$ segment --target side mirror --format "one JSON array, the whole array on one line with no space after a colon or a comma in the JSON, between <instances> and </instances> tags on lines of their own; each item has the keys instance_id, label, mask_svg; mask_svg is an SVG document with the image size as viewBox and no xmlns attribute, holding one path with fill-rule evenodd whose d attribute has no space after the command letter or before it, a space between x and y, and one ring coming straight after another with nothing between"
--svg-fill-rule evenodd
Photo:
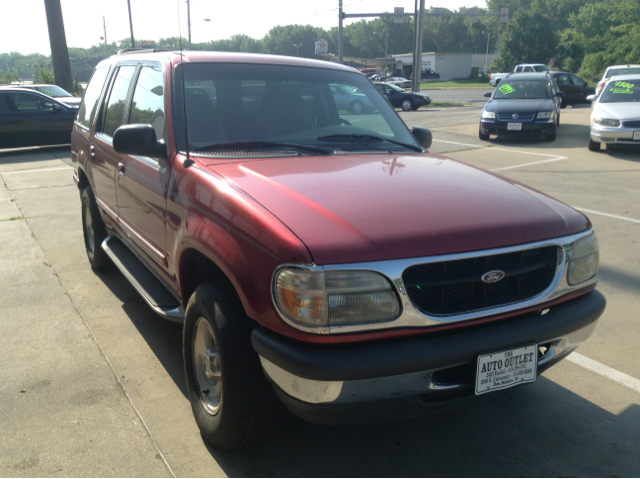
<instances>
[{"instance_id":1,"label":"side mirror","mask_svg":"<svg viewBox=\"0 0 640 479\"><path fill-rule=\"evenodd\" d=\"M492 94L491 92L485 92L484 95L484 97L490 98Z\"/></svg>"},{"instance_id":2,"label":"side mirror","mask_svg":"<svg viewBox=\"0 0 640 479\"><path fill-rule=\"evenodd\" d=\"M565 92L559 91L555 93L554 97L561 98L565 96Z\"/></svg>"},{"instance_id":3,"label":"side mirror","mask_svg":"<svg viewBox=\"0 0 640 479\"><path fill-rule=\"evenodd\" d=\"M418 142L423 148L428 149L431 147L433 138L431 131L429 129L416 126L412 126L411 129L414 136Z\"/></svg>"},{"instance_id":4,"label":"side mirror","mask_svg":"<svg viewBox=\"0 0 640 479\"><path fill-rule=\"evenodd\" d=\"M113 138L113 146L115 151L119 153L141 156L145 156L160 159L165 159L167 155L165 145L157 140L156 134L154 128L150 125L138 124L120 126L115 132Z\"/></svg>"},{"instance_id":5,"label":"side mirror","mask_svg":"<svg viewBox=\"0 0 640 479\"><path fill-rule=\"evenodd\" d=\"M593 94L594 95L588 95L586 98L587 101L596 101L597 99L597 95Z\"/></svg>"},{"instance_id":6,"label":"side mirror","mask_svg":"<svg viewBox=\"0 0 640 479\"><path fill-rule=\"evenodd\" d=\"M52 111L55 113L59 112L63 110L61 106L54 103L53 105L52 103Z\"/></svg>"}]
</instances>

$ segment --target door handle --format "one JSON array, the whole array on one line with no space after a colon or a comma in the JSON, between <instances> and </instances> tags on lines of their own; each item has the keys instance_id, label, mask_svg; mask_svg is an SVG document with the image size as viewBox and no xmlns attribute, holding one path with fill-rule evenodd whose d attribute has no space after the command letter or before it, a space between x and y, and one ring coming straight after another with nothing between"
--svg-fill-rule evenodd
<instances>
[{"instance_id":1,"label":"door handle","mask_svg":"<svg viewBox=\"0 0 640 479\"><path fill-rule=\"evenodd\" d=\"M89 149L91 157L95 157L95 146L91 144Z\"/></svg>"},{"instance_id":2,"label":"door handle","mask_svg":"<svg viewBox=\"0 0 640 479\"><path fill-rule=\"evenodd\" d=\"M120 161L117 165L117 169L118 173L122 176L124 176L125 170L125 165L121 162Z\"/></svg>"}]
</instances>

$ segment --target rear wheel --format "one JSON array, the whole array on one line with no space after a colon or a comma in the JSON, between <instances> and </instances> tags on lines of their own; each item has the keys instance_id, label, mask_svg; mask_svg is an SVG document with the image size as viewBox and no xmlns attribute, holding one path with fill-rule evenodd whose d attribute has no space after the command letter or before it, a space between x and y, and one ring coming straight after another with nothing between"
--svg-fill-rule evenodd
<instances>
[{"instance_id":1,"label":"rear wheel","mask_svg":"<svg viewBox=\"0 0 640 479\"><path fill-rule=\"evenodd\" d=\"M195 419L204 438L216 446L226 449L236 449L248 445L267 429L268 421L273 415L276 402L274 393L265 377L258 357L250 344L251 324L238 297L231 286L220 287L211 283L206 283L199 286L190 299L186 310L183 337L183 354L188 393Z\"/></svg>"},{"instance_id":2,"label":"rear wheel","mask_svg":"<svg viewBox=\"0 0 640 479\"><path fill-rule=\"evenodd\" d=\"M355 101L351 103L350 107L350 111L355 114L362 114L364 110L364 106L362 102L360 101Z\"/></svg>"},{"instance_id":3,"label":"rear wheel","mask_svg":"<svg viewBox=\"0 0 640 479\"><path fill-rule=\"evenodd\" d=\"M590 139L589 142L588 148L590 151L599 152L601 149L601 143L599 142L594 142L594 141Z\"/></svg>"},{"instance_id":4,"label":"rear wheel","mask_svg":"<svg viewBox=\"0 0 640 479\"><path fill-rule=\"evenodd\" d=\"M411 111L413 108L413 102L409 99L405 99L401 101L401 109L404 111Z\"/></svg>"},{"instance_id":5,"label":"rear wheel","mask_svg":"<svg viewBox=\"0 0 640 479\"><path fill-rule=\"evenodd\" d=\"M89 262L93 270L106 270L111 268L113 264L108 256L101 246L102 242L107 238L106 228L99 213L94 195L90 186L87 186L82 192L81 196L82 208L81 212L85 246Z\"/></svg>"}]
</instances>

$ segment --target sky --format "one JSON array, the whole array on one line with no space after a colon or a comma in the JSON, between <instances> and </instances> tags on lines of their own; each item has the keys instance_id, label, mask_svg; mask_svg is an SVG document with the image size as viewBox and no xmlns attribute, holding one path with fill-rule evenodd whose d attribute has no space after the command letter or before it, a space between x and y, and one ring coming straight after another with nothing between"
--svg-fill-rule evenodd
<instances>
[{"instance_id":1,"label":"sky","mask_svg":"<svg viewBox=\"0 0 640 479\"><path fill-rule=\"evenodd\" d=\"M191 28L192 42L196 43L228 38L235 34L245 34L257 39L262 38L273 26L293 24L310 25L327 29L338 25L338 0L247 0L243 1L191 0ZM69 47L89 47L100 43L103 35L103 15L106 22L107 40L111 42L130 37L127 0L61 0L67 43ZM1 0L3 21L0 30L0 53L15 51L25 54L35 53L50 54L50 49L44 4L44 0ZM188 37L186 0L130 0L135 40L158 40L164 37L178 36L180 28L184 39ZM344 13L361 13L392 12L394 7L404 7L406 12L414 12L414 0L343 0ZM433 2L426 0L425 7L444 7L455 10L461 7L486 6L486 0L441 0ZM359 19L347 19L346 25Z\"/></svg>"}]
</instances>

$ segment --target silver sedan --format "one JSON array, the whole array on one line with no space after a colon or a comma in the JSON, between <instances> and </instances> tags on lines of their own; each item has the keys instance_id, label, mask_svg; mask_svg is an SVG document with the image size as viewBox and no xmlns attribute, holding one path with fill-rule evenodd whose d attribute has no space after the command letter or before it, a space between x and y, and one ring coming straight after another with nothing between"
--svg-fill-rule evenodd
<instances>
[{"instance_id":1,"label":"silver sedan","mask_svg":"<svg viewBox=\"0 0 640 479\"><path fill-rule=\"evenodd\" d=\"M600 95L592 95L586 98L593 102L592 106L589 148L592 151L599 151L602 143L609 144L633 144L640 145L640 74L633 75L623 75L611 77L602 89Z\"/></svg>"}]
</instances>

